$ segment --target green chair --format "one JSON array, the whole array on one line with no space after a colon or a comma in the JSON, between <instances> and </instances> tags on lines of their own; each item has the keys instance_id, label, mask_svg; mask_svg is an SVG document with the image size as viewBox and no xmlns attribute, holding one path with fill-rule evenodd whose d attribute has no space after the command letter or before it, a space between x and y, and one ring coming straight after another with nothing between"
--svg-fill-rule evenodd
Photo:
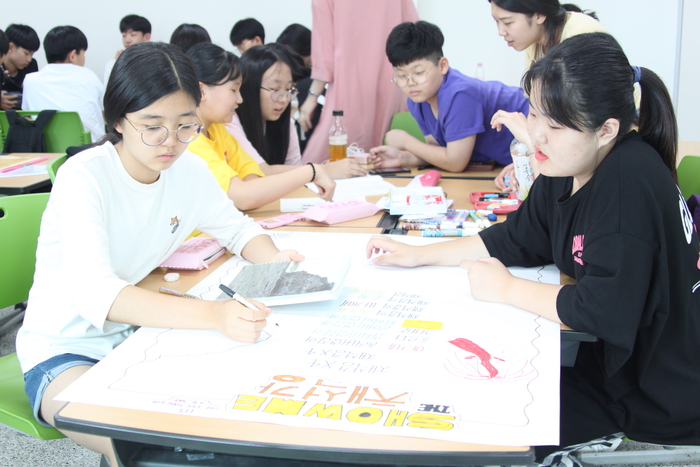
<instances>
[{"instance_id":1,"label":"green chair","mask_svg":"<svg viewBox=\"0 0 700 467\"><path fill-rule=\"evenodd\" d=\"M47 148L47 152L52 153L66 153L66 149L70 146L77 146L92 143L91 133L85 130L78 112L58 111L44 128L43 132ZM0 111L0 152L4 146L9 124L7 117L4 111ZM35 116L39 114L39 111L17 111L18 115L23 116Z\"/></svg>"},{"instance_id":2,"label":"green chair","mask_svg":"<svg viewBox=\"0 0 700 467\"><path fill-rule=\"evenodd\" d=\"M26 301L33 281L37 243L41 218L49 198L49 193L41 193L11 196L0 198L0 235L3 245L3 252L0 256L0 309ZM55 439L65 437L57 430L41 426L34 418L32 410L24 390L24 380L16 354L11 354L0 358L0 423L40 439Z\"/></svg>"},{"instance_id":3,"label":"green chair","mask_svg":"<svg viewBox=\"0 0 700 467\"><path fill-rule=\"evenodd\" d=\"M700 156L692 155L686 155L681 161L677 169L678 180L683 196L687 200L692 194L700 194Z\"/></svg>"},{"instance_id":4,"label":"green chair","mask_svg":"<svg viewBox=\"0 0 700 467\"><path fill-rule=\"evenodd\" d=\"M410 112L403 112L394 114L391 124L390 129L400 129L405 131L416 138L422 142L425 142L425 139L416 120L413 117Z\"/></svg>"},{"instance_id":5,"label":"green chair","mask_svg":"<svg viewBox=\"0 0 700 467\"><path fill-rule=\"evenodd\" d=\"M58 169L64 164L67 159L67 155L63 155L58 157L52 161L47 165L47 169L52 185L55 181L56 176Z\"/></svg>"}]
</instances>

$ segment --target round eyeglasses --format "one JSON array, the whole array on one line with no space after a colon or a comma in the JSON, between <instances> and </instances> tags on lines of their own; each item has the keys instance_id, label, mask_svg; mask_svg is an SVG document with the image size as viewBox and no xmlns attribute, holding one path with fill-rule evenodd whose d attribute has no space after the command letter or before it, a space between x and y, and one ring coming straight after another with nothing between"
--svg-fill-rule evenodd
<instances>
[{"instance_id":1,"label":"round eyeglasses","mask_svg":"<svg viewBox=\"0 0 700 467\"><path fill-rule=\"evenodd\" d=\"M156 146L161 144L167 140L170 132L175 132L179 142L184 143L188 143L196 139L201 132L203 126L199 123L189 123L181 125L175 130L171 130L163 126L148 126L143 129L137 129L135 125L128 118L124 117L124 119L130 123L134 130L140 133L143 143L150 146Z\"/></svg>"},{"instance_id":2,"label":"round eyeglasses","mask_svg":"<svg viewBox=\"0 0 700 467\"><path fill-rule=\"evenodd\" d=\"M271 98L273 102L278 102L283 100L288 96L290 101L294 99L298 95L298 90L294 87L290 88L289 90L285 89L277 89L275 90L260 86L260 88L267 91L271 93Z\"/></svg>"},{"instance_id":3,"label":"round eyeglasses","mask_svg":"<svg viewBox=\"0 0 700 467\"><path fill-rule=\"evenodd\" d=\"M391 81L397 86L401 88L407 87L410 80L417 85L424 84L427 80L429 72L435 67L431 67L429 70L415 72L408 76L394 76Z\"/></svg>"}]
</instances>

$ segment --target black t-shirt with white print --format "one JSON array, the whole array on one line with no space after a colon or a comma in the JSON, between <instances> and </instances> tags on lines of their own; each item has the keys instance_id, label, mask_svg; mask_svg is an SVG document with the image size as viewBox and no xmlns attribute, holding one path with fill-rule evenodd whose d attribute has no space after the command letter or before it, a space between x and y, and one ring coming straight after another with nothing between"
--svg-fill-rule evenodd
<instances>
[{"instance_id":1,"label":"black t-shirt with white print","mask_svg":"<svg viewBox=\"0 0 700 467\"><path fill-rule=\"evenodd\" d=\"M557 310L561 321L574 329L598 336L598 342L582 344L574 370L601 382L600 391L610 403L610 412L628 436L641 441L681 444L700 444L700 271L698 236L683 197L658 153L633 131L621 140L601 163L590 181L571 197L572 178L538 177L525 202L507 221L483 231L481 236L490 254L509 266L534 266L555 263L561 271L577 280L577 285L564 286L557 297Z\"/></svg>"}]
</instances>

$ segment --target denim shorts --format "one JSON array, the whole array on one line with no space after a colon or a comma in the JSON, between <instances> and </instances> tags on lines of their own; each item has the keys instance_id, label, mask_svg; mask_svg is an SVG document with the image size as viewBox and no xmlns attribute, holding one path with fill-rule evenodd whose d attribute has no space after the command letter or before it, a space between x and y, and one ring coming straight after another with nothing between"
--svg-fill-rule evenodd
<instances>
[{"instance_id":1,"label":"denim shorts","mask_svg":"<svg viewBox=\"0 0 700 467\"><path fill-rule=\"evenodd\" d=\"M25 386L25 391L27 395L35 417L38 422L43 426L48 427L53 427L40 418L39 413L43 396L50 382L54 380L59 374L68 369L75 366L84 365L93 366L99 360L80 355L67 353L52 357L34 367L24 374Z\"/></svg>"}]
</instances>

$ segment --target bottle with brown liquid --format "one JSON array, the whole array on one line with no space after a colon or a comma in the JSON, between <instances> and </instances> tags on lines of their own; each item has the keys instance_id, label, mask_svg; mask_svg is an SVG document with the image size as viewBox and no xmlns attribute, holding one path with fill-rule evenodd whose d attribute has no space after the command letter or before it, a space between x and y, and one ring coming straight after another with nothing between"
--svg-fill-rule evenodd
<instances>
[{"instance_id":1,"label":"bottle with brown liquid","mask_svg":"<svg viewBox=\"0 0 700 467\"><path fill-rule=\"evenodd\" d=\"M330 160L331 162L343 159L347 157L347 141L348 137L343 118L343 110L333 110L333 117L329 133L329 142Z\"/></svg>"}]
</instances>

